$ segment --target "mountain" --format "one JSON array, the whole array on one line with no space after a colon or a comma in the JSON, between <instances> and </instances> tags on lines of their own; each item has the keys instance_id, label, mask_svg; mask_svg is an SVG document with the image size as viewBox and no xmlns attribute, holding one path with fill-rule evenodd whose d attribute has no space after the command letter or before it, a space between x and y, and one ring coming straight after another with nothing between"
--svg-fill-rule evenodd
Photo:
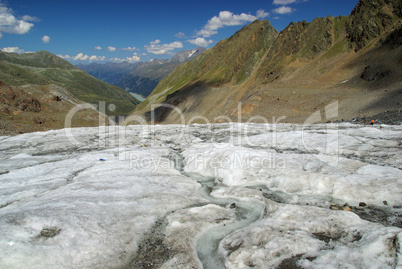
<instances>
[{"instance_id":1,"label":"mountain","mask_svg":"<svg viewBox=\"0 0 402 269\"><path fill-rule=\"evenodd\" d=\"M171 62L167 60L159 60L157 59L150 62L142 62L135 66L133 70L124 74L114 81L114 85L116 85L130 92L133 92L141 95L145 97L149 95L159 82L177 67L182 63L178 62Z\"/></svg>"},{"instance_id":2,"label":"mountain","mask_svg":"<svg viewBox=\"0 0 402 269\"><path fill-rule=\"evenodd\" d=\"M153 111L156 122L171 123L181 123L182 115L188 124L190 118L200 122L224 120L221 116L237 121L246 121L255 116L272 120L283 116L282 121L293 122L303 122L317 110L324 112L326 106L337 100L338 112L330 118L323 117L320 121L326 121L374 114L389 110L401 109L402 92L400 80L402 76L401 19L401 3L387 0L360 0L349 16L317 18L310 22L306 21L291 23L279 34L267 20L256 21L246 26L229 38L221 41L215 46L189 62L182 64L160 82L146 100L136 107L135 114L142 115L151 120L151 105L162 103L166 104ZM172 111L170 105L176 106L184 115Z\"/></svg>"},{"instance_id":3,"label":"mountain","mask_svg":"<svg viewBox=\"0 0 402 269\"><path fill-rule=\"evenodd\" d=\"M95 78L64 60L46 51L40 51L35 53L29 53L21 54L0 52L0 80L6 84L12 86L19 86L28 84L33 85L58 85L68 90L72 95L80 100L85 102L98 104L100 102L106 102L106 108L110 104L114 104L115 109L105 111L110 115L124 115L131 111L139 101L122 89L99 80Z\"/></svg>"},{"instance_id":4,"label":"mountain","mask_svg":"<svg viewBox=\"0 0 402 269\"><path fill-rule=\"evenodd\" d=\"M197 49L185 50L178 52L169 60L167 61L174 63L181 63L186 62L193 59L197 56L199 55L207 49L200 47L195 48Z\"/></svg>"},{"instance_id":5,"label":"mountain","mask_svg":"<svg viewBox=\"0 0 402 269\"><path fill-rule=\"evenodd\" d=\"M143 96L148 96L160 81L182 63L193 59L204 51L206 49L200 47L195 49L182 51L175 54L171 59L161 60L157 59L149 62L142 62L131 64L126 62L120 63L113 63L82 65L83 64L77 65L77 67L87 72L93 76L131 92L139 94Z\"/></svg>"},{"instance_id":6,"label":"mountain","mask_svg":"<svg viewBox=\"0 0 402 269\"><path fill-rule=\"evenodd\" d=\"M17 86L10 86L0 81L0 135L14 135L22 133L59 129L70 126L77 127L100 126L98 125L109 124L104 114L100 113L93 107L79 100L67 89L58 85L52 84L48 85L28 84ZM70 112L76 110L70 117L66 117ZM76 111L77 106L83 107Z\"/></svg>"}]
</instances>

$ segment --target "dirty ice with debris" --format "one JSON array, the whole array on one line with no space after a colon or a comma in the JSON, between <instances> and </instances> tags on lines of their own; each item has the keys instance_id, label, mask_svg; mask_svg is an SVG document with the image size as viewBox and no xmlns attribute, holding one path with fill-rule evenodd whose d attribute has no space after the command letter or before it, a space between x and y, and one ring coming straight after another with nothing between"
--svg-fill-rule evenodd
<instances>
[{"instance_id":1,"label":"dirty ice with debris","mask_svg":"<svg viewBox=\"0 0 402 269\"><path fill-rule=\"evenodd\" d=\"M238 124L141 126L64 129L0 138L0 268L146 268L152 266L159 268L273 268L283 266L306 268L361 268L400 268L402 264L401 248L402 236L402 126L366 127L344 123L305 126L292 124Z\"/></svg>"}]
</instances>

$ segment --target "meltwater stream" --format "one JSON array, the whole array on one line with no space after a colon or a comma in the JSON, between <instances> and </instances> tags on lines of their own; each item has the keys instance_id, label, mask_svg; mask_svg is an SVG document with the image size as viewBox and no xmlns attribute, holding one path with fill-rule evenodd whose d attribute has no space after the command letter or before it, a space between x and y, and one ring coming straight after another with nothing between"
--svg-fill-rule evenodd
<instances>
[{"instance_id":1,"label":"meltwater stream","mask_svg":"<svg viewBox=\"0 0 402 269\"><path fill-rule=\"evenodd\" d=\"M248 226L259 219L260 219L265 208L263 204L256 201L248 201L246 202L233 199L219 199L213 198L210 194L211 185L214 186L214 179L210 180L204 181L199 178L198 182L204 186L197 191L203 198L208 199L211 203L222 206L232 205L236 207L236 216L237 220L235 222L228 224L223 224L210 228L199 236L196 247L197 254L205 269L214 268L225 268L223 262L218 253L219 243L228 235L235 231ZM194 174L190 177L194 178Z\"/></svg>"},{"instance_id":2,"label":"meltwater stream","mask_svg":"<svg viewBox=\"0 0 402 269\"><path fill-rule=\"evenodd\" d=\"M261 218L265 209L265 205L257 201L244 201L228 198L216 198L211 196L210 194L214 187L217 187L216 183L214 178L210 178L197 174L184 172L184 161L182 156L176 151L172 151L170 158L174 160L176 169L183 175L193 179L200 183L202 187L198 189L198 194L204 198L210 201L210 203L223 207L230 206L236 210L236 220L232 223L215 226L203 232L198 238L196 245L196 250L198 257L203 265L203 269L223 269L225 268L223 260L219 255L219 244L225 237L238 230L248 226Z\"/></svg>"}]
</instances>

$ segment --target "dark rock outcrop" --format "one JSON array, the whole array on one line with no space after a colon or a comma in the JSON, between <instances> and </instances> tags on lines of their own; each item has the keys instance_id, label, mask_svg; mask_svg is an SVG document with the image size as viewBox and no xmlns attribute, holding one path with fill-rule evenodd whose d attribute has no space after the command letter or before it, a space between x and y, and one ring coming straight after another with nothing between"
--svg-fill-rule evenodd
<instances>
[{"instance_id":1,"label":"dark rock outcrop","mask_svg":"<svg viewBox=\"0 0 402 269\"><path fill-rule=\"evenodd\" d=\"M367 66L364 70L361 76L361 78L367 81L372 82L370 81L375 81L382 78L389 76L392 72L391 70L384 70L381 66L377 66L371 67L373 66Z\"/></svg>"},{"instance_id":2,"label":"dark rock outcrop","mask_svg":"<svg viewBox=\"0 0 402 269\"><path fill-rule=\"evenodd\" d=\"M346 26L346 30L349 40L356 45L355 51L358 51L365 47L371 40L379 36L386 31L387 28L393 25L393 21L395 16L401 17L401 1L381 0L360 0L352 12Z\"/></svg>"}]
</instances>

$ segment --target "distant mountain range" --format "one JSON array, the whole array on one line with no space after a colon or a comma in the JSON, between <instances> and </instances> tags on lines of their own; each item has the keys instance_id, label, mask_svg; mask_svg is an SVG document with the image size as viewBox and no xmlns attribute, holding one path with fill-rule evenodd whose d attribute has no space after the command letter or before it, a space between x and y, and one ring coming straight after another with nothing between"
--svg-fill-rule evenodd
<instances>
[{"instance_id":1,"label":"distant mountain range","mask_svg":"<svg viewBox=\"0 0 402 269\"><path fill-rule=\"evenodd\" d=\"M221 41L214 47L206 51L191 61L182 64L161 81L145 101L136 107L135 114L142 115L151 121L151 105L162 103L178 107L183 113L186 120L197 118L196 122L228 120L218 116L228 117L235 121L244 121L259 116L271 120L283 117L281 122L303 122L315 112L321 111L316 121L323 122L374 114L389 110L401 109L402 93L401 76L402 78L402 24L401 19L402 2L383 0L360 0L349 16L317 18L310 22L303 21L291 24L279 33L267 20L257 20L241 29L231 37ZM158 123L181 123L181 116L167 106L161 106L153 111ZM330 116L323 114L327 105L335 103L338 110Z\"/></svg>"},{"instance_id":2,"label":"distant mountain range","mask_svg":"<svg viewBox=\"0 0 402 269\"><path fill-rule=\"evenodd\" d=\"M0 135L11 135L28 132L49 130L67 127L66 122L70 123L70 118L66 116L72 111L76 113L71 114L71 127L96 126L110 123L104 113L100 113L95 109L100 107L100 102L104 102L104 112L108 115L126 115L140 102L130 94L120 88L99 80L93 77L64 60L46 51L41 51L34 53L17 54L13 53L5 53L0 51Z\"/></svg>"},{"instance_id":3,"label":"distant mountain range","mask_svg":"<svg viewBox=\"0 0 402 269\"><path fill-rule=\"evenodd\" d=\"M93 63L88 65L78 64L77 67L87 72L91 75L99 79L127 90L127 91L139 94L145 97L149 95L159 82L182 63L192 60L203 52L205 48L200 47L195 49L181 51L175 54L171 59L161 60L157 59L149 62L140 62L131 64L126 62L118 63L103 63L105 64Z\"/></svg>"}]
</instances>

